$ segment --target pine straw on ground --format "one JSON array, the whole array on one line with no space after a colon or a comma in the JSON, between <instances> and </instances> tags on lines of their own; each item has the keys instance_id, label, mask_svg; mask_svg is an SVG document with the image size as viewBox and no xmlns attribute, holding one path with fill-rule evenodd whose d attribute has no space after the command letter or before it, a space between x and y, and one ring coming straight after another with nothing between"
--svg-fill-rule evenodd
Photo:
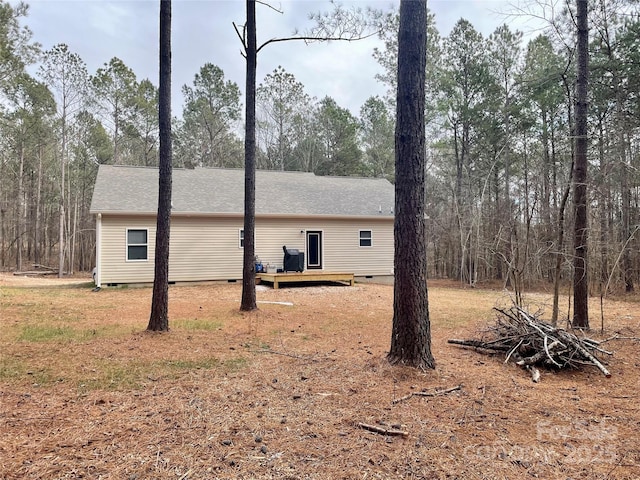
<instances>
[{"instance_id":1,"label":"pine straw on ground","mask_svg":"<svg viewBox=\"0 0 640 480\"><path fill-rule=\"evenodd\" d=\"M240 285L175 286L170 289L171 333L146 334L151 289L105 289L93 294L89 288L12 287L0 281L0 478L219 479L457 478L464 479L540 478L633 479L640 477L638 341L618 339L607 344L615 353L608 366L613 378L607 379L595 369L561 372L543 371L539 385L517 366L504 364L501 356L489 357L446 344L447 337L471 337L492 317L491 309L500 299L502 292L443 288L433 281L430 294L435 371L422 372L388 365L384 358L388 349L392 311L392 287L379 285L331 286L259 290L260 311L244 315L239 312ZM617 331L627 338L640 335L640 308L637 303L606 301L606 338ZM407 436L385 436L359 428L358 423L400 428ZM459 385L462 389L431 397L409 396L413 392L435 392ZM49 339L35 338L36 326L49 326ZM265 302L292 302L294 306Z\"/></svg>"}]
</instances>

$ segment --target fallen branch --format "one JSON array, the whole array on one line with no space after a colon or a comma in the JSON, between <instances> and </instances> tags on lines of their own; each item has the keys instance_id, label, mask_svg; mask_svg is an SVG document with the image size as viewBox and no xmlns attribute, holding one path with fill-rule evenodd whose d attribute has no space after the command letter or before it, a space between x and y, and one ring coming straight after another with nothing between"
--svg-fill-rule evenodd
<instances>
[{"instance_id":1,"label":"fallen branch","mask_svg":"<svg viewBox=\"0 0 640 480\"><path fill-rule=\"evenodd\" d=\"M193 471L191 469L189 470L181 476L178 480L186 480L187 478Z\"/></svg>"},{"instance_id":2,"label":"fallen branch","mask_svg":"<svg viewBox=\"0 0 640 480\"><path fill-rule=\"evenodd\" d=\"M592 362L607 378L611 377L611 373L607 370L601 362L592 355L580 344L576 344L576 348L578 352L582 354L588 360ZM566 337L566 332L564 332L564 333Z\"/></svg>"},{"instance_id":3,"label":"fallen branch","mask_svg":"<svg viewBox=\"0 0 640 480\"><path fill-rule=\"evenodd\" d=\"M599 342L601 344L612 341L617 340L623 340L640 341L640 337L622 336L618 336L616 335Z\"/></svg>"},{"instance_id":4,"label":"fallen branch","mask_svg":"<svg viewBox=\"0 0 640 480\"><path fill-rule=\"evenodd\" d=\"M391 404L395 404L408 399L412 398L413 396L432 397L443 395L456 391L461 390L462 386L463 385L459 385L445 390L437 390L433 392L427 392L423 391L417 392L412 392L409 394L399 398L393 400Z\"/></svg>"},{"instance_id":5,"label":"fallen branch","mask_svg":"<svg viewBox=\"0 0 640 480\"><path fill-rule=\"evenodd\" d=\"M267 353L271 354L284 356L297 359L309 360L312 359L311 357L292 354L272 350L268 349L262 349L258 350L250 350L250 352L255 353Z\"/></svg>"},{"instance_id":6,"label":"fallen branch","mask_svg":"<svg viewBox=\"0 0 640 480\"><path fill-rule=\"evenodd\" d=\"M508 351L509 349L502 345L498 345L493 342L484 342L479 340L467 339L449 339L448 343L457 345L466 346L488 350L501 351Z\"/></svg>"},{"instance_id":7,"label":"fallen branch","mask_svg":"<svg viewBox=\"0 0 640 480\"><path fill-rule=\"evenodd\" d=\"M405 437L409 435L407 431L390 428L379 427L374 425L371 425L363 423L358 423L358 426L363 429L379 434L383 435L396 436L400 436Z\"/></svg>"},{"instance_id":8,"label":"fallen branch","mask_svg":"<svg viewBox=\"0 0 640 480\"><path fill-rule=\"evenodd\" d=\"M32 264L33 268L40 269L42 269L52 271L57 273L59 270L60 269L56 267L52 267L40 264Z\"/></svg>"},{"instance_id":9,"label":"fallen branch","mask_svg":"<svg viewBox=\"0 0 640 480\"><path fill-rule=\"evenodd\" d=\"M531 365L526 365L527 370L531 373L531 378L534 383L538 383L540 379L540 374L539 370L535 367Z\"/></svg>"}]
</instances>

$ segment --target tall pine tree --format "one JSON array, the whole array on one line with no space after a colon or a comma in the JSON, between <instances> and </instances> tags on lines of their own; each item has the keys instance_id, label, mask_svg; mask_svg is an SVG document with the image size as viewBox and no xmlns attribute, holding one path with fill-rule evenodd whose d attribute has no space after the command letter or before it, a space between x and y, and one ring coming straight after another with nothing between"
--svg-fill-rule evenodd
<instances>
[{"instance_id":1,"label":"tall pine tree","mask_svg":"<svg viewBox=\"0 0 640 480\"><path fill-rule=\"evenodd\" d=\"M396 171L394 240L395 247L394 262L395 279L394 286L394 312L392 330L391 347L388 357L391 364L402 364L423 369L436 367L432 354L426 276L427 278L425 223L425 86L427 19L427 9L426 0L402 0L400 8L400 23L398 41L398 70L395 143Z\"/></svg>"},{"instance_id":2,"label":"tall pine tree","mask_svg":"<svg viewBox=\"0 0 640 480\"><path fill-rule=\"evenodd\" d=\"M169 331L168 308L168 289L169 253L171 201L172 187L172 152L171 129L171 0L160 0L160 45L159 68L159 139L160 143L159 160L159 184L158 207L156 236L154 281L150 320L147 329L154 331Z\"/></svg>"}]
</instances>

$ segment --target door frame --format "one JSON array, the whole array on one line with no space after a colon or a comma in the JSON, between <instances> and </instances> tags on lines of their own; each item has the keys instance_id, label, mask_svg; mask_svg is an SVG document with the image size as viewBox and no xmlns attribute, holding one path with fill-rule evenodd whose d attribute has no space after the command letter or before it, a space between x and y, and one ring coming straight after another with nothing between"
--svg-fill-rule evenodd
<instances>
[{"instance_id":1,"label":"door frame","mask_svg":"<svg viewBox=\"0 0 640 480\"><path fill-rule=\"evenodd\" d=\"M323 230L306 230L306 268L310 270L319 270L323 269ZM313 264L310 262L311 256L310 254L311 250L311 245L310 238L317 238L317 254L318 262Z\"/></svg>"}]
</instances>

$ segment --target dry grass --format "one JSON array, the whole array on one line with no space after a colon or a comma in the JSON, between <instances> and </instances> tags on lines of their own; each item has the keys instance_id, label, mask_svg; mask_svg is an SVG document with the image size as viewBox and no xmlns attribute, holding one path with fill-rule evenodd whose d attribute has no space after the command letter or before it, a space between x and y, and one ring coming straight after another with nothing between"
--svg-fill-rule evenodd
<instances>
[{"instance_id":1,"label":"dry grass","mask_svg":"<svg viewBox=\"0 0 640 480\"><path fill-rule=\"evenodd\" d=\"M292 301L293 306L261 302L258 313L239 313L240 285L173 286L170 291L171 333L146 334L151 289L105 289L95 294L85 285L64 288L60 286L10 285L6 277L0 277L0 478L98 478L127 479L160 478L287 478L291 479L412 478L508 479L535 478L637 479L640 475L637 340L613 341L607 345L617 353L608 366L614 376L608 380L595 370L543 373L541 384L533 384L525 372L501 360L445 344L449 337L472 337L492 316L491 307L507 301L501 291L457 289L433 283L429 292L436 371L422 372L387 365L384 358L389 345L393 287L377 285L259 290L260 302ZM628 337L640 336L640 309L634 301L606 301L607 336L617 331ZM387 437L357 428L357 423L399 425L409 436ZM445 395L393 401L414 391L446 389L458 385L463 388ZM549 300L539 294L535 301Z\"/></svg>"}]
</instances>

